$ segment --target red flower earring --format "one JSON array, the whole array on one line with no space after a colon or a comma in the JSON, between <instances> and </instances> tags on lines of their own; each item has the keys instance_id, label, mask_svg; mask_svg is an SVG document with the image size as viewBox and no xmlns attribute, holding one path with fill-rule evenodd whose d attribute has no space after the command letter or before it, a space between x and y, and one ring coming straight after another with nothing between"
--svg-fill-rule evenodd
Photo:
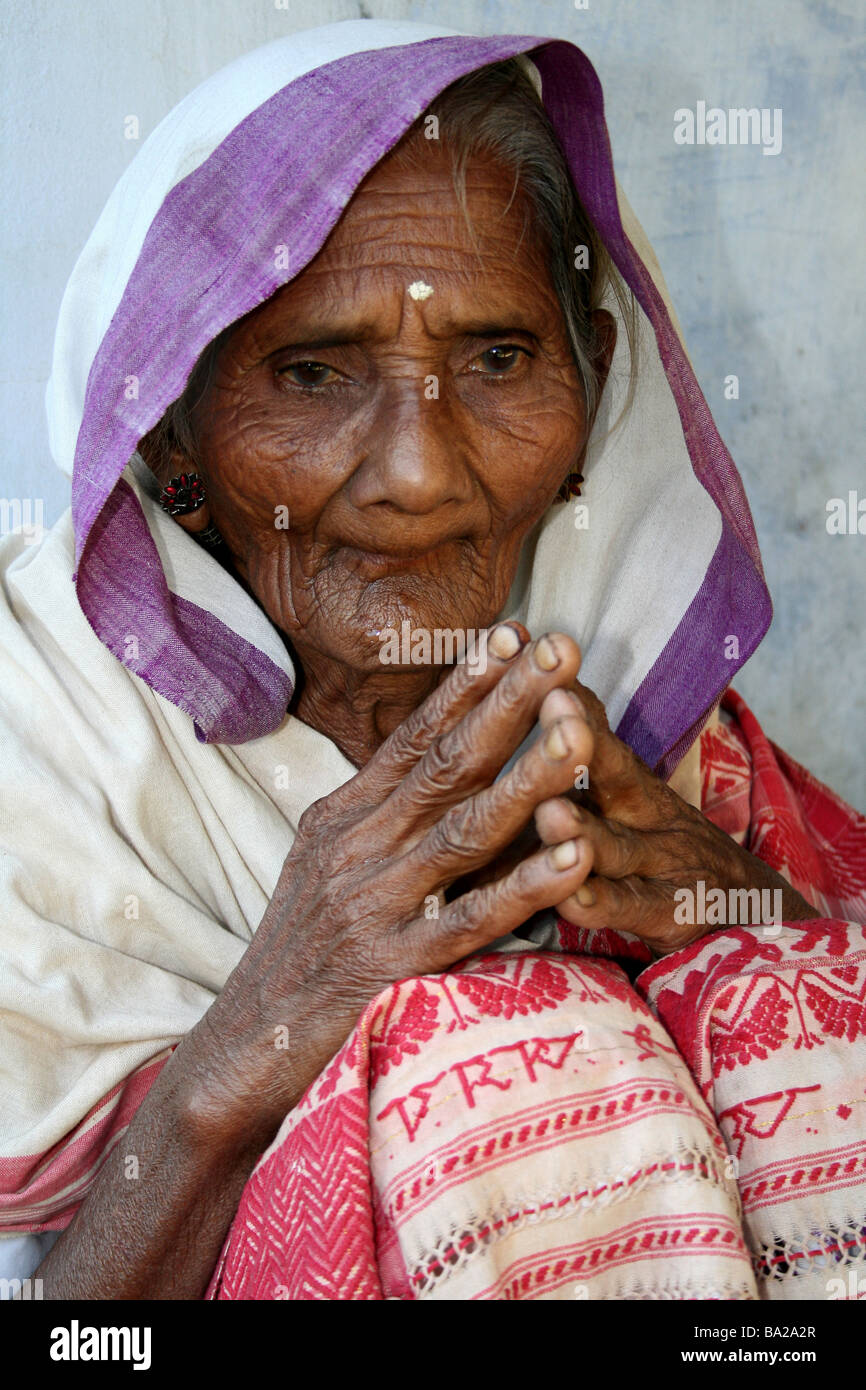
<instances>
[{"instance_id":1,"label":"red flower earring","mask_svg":"<svg viewBox=\"0 0 866 1390\"><path fill-rule=\"evenodd\" d=\"M579 497L581 494L581 486L584 481L584 476L578 472L570 472L566 477L561 487L554 500L558 502L568 502L571 497Z\"/></svg>"},{"instance_id":2,"label":"red flower earring","mask_svg":"<svg viewBox=\"0 0 866 1390\"><path fill-rule=\"evenodd\" d=\"M160 504L167 513L173 516L189 514L199 509L207 499L203 482L197 473L183 473L172 478L164 487L160 496Z\"/></svg>"},{"instance_id":3,"label":"red flower earring","mask_svg":"<svg viewBox=\"0 0 866 1390\"><path fill-rule=\"evenodd\" d=\"M160 504L167 513L172 516L189 515L199 510L206 500L206 491L202 480L196 472L177 474L163 488L160 497ZM225 546L224 539L216 526L212 524L202 530L189 532L193 539L213 551Z\"/></svg>"}]
</instances>

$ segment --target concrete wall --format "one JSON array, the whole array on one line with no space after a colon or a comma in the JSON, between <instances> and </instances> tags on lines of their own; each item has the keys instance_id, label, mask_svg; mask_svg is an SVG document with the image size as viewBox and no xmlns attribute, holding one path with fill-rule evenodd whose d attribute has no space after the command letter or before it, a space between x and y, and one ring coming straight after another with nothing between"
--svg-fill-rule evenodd
<instances>
[{"instance_id":1,"label":"concrete wall","mask_svg":"<svg viewBox=\"0 0 866 1390\"><path fill-rule=\"evenodd\" d=\"M3 313L6 330L0 374L4 425L0 463L0 496L43 498L49 525L68 504L68 485L49 457L42 405L56 313L70 269L114 183L139 146L124 137L125 117L138 116L142 138L191 87L239 53L291 30L354 16L414 18L478 32L520 32L571 38L585 48L603 80L617 172L658 253L704 392L743 475L754 511L777 615L771 633L736 682L776 741L861 808L866 804L863 613L866 606L866 536L827 534L826 500L866 489L860 433L862 353L863 106L856 0L589 0L585 10L566 0L292 0L284 9L271 0L84 0L76 6L33 6L26 0L8 0L4 10L4 142ZM674 112L702 100L711 106L782 108L783 150L774 158L751 146L678 146L673 140ZM739 400L725 400L724 381L732 373L739 378Z\"/></svg>"}]
</instances>

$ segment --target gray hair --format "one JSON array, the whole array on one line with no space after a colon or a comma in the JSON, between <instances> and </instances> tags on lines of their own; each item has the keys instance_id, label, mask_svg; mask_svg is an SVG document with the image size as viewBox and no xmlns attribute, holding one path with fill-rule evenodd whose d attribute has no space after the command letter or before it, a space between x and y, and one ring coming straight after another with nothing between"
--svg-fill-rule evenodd
<instances>
[{"instance_id":1,"label":"gray hair","mask_svg":"<svg viewBox=\"0 0 866 1390\"><path fill-rule=\"evenodd\" d=\"M512 198L524 194L533 220L531 230L545 240L553 286L560 302L574 360L580 377L588 422L594 419L603 387L600 369L601 342L592 318L610 290L616 301L630 348L629 388L620 420L625 415L633 396L637 365L636 311L634 301L582 205L553 126L521 58L512 58L483 67L456 80L421 114L390 153L397 162L408 164L419 157L415 139L427 129L431 115L438 121L438 135L451 156L454 185L463 214L474 237L467 201L467 167L474 158L486 155L514 174ZM173 449L179 449L196 465L199 461L193 411L208 389L218 353L234 325L227 327L207 346L195 365L182 395L173 403L147 437L147 459L157 476L168 470ZM578 247L586 247L588 266L576 266Z\"/></svg>"}]
</instances>

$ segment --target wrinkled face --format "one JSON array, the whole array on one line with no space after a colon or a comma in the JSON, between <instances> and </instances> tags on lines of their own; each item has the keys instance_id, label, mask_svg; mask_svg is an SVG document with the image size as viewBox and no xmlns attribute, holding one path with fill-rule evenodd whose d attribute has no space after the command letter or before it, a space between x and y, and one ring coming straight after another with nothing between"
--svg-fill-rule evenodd
<instances>
[{"instance_id":1,"label":"wrinkled face","mask_svg":"<svg viewBox=\"0 0 866 1390\"><path fill-rule=\"evenodd\" d=\"M436 142L420 139L411 171L384 160L360 188L319 255L295 280L235 326L218 358L213 382L195 416L212 515L234 555L235 565L275 624L289 636L301 659L322 655L363 671L380 670L381 632L408 619L414 629L476 629L489 625L506 600L523 540L581 454L585 438L583 398L543 246L527 231L522 200L513 198L512 176L488 161L470 165L466 179L474 240L455 196L449 165Z\"/></svg>"}]
</instances>

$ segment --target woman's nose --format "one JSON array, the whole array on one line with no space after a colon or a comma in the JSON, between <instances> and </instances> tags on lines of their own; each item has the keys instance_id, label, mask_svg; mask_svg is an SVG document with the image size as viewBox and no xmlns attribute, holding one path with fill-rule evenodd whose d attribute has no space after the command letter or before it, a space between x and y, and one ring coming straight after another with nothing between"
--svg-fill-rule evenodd
<instances>
[{"instance_id":1,"label":"woman's nose","mask_svg":"<svg viewBox=\"0 0 866 1390\"><path fill-rule=\"evenodd\" d=\"M437 398L435 379L426 378L416 387L412 385L388 392L369 429L362 463L352 476L348 490L352 504L359 509L385 503L404 513L418 515L430 513L449 503L464 503L471 499L473 488L467 445L456 428L446 402Z\"/></svg>"}]
</instances>

